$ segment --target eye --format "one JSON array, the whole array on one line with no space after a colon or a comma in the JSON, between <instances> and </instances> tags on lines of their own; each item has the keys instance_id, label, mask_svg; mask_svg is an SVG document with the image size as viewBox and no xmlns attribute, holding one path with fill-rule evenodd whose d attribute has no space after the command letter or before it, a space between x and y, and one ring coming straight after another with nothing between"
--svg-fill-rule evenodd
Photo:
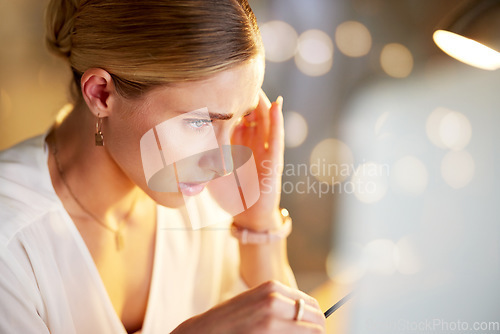
<instances>
[{"instance_id":1,"label":"eye","mask_svg":"<svg viewBox=\"0 0 500 334\"><path fill-rule=\"evenodd\" d=\"M212 124L212 120L208 119L187 119L186 121L188 125L192 128L196 130L199 130Z\"/></svg>"}]
</instances>

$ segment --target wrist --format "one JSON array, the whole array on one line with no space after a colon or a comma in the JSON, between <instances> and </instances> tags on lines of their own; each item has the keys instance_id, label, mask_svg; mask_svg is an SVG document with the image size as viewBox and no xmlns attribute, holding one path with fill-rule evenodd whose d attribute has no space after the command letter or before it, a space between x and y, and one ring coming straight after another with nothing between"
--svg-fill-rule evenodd
<instances>
[{"instance_id":1,"label":"wrist","mask_svg":"<svg viewBox=\"0 0 500 334\"><path fill-rule=\"evenodd\" d=\"M276 207L275 209L269 212L263 214L252 212L252 214L246 214L250 212L247 212L233 217L233 223L238 226L244 228L257 232L266 232L266 231L279 229L283 223L283 218L281 214L281 208Z\"/></svg>"},{"instance_id":2,"label":"wrist","mask_svg":"<svg viewBox=\"0 0 500 334\"><path fill-rule=\"evenodd\" d=\"M244 227L240 225L235 220L231 227L231 235L237 239L242 244L264 244L285 239L291 233L292 225L291 219L287 210L283 208L276 212L271 219L273 220L272 224L266 226L271 226L270 228L257 230Z\"/></svg>"}]
</instances>

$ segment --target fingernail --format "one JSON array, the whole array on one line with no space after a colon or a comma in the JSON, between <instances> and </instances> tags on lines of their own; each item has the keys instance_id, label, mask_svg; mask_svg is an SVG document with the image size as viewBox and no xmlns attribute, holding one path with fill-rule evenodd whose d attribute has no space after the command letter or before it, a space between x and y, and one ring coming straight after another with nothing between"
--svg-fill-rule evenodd
<instances>
[{"instance_id":1,"label":"fingernail","mask_svg":"<svg viewBox=\"0 0 500 334\"><path fill-rule=\"evenodd\" d=\"M280 94L276 100L276 101L279 105L281 108L283 104L283 98Z\"/></svg>"}]
</instances>

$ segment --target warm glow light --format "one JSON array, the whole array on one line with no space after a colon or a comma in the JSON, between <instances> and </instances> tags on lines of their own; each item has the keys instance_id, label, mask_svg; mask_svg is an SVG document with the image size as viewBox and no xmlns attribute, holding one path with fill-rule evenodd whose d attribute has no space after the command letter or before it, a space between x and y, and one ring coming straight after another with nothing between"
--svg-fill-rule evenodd
<instances>
[{"instance_id":1,"label":"warm glow light","mask_svg":"<svg viewBox=\"0 0 500 334\"><path fill-rule=\"evenodd\" d=\"M309 76L320 76L329 72L332 66L333 60L333 43L329 36L325 32L318 30L308 30L300 35L298 42L298 51L295 56L295 62L300 71Z\"/></svg>"},{"instance_id":2,"label":"warm glow light","mask_svg":"<svg viewBox=\"0 0 500 334\"><path fill-rule=\"evenodd\" d=\"M443 178L448 185L455 189L458 189L464 187L471 182L473 178L475 170L475 164L473 159L471 155L466 151L449 151L445 156L442 161L441 166L441 173Z\"/></svg>"},{"instance_id":3,"label":"warm glow light","mask_svg":"<svg viewBox=\"0 0 500 334\"><path fill-rule=\"evenodd\" d=\"M2 89L0 89L0 119L4 118L4 119L8 117L10 114L12 110L12 102L10 97L6 90Z\"/></svg>"},{"instance_id":4,"label":"warm glow light","mask_svg":"<svg viewBox=\"0 0 500 334\"><path fill-rule=\"evenodd\" d=\"M307 136L308 132L308 128L307 123L304 117L300 114L293 111L289 111L284 114L285 141L285 145L291 148L300 146L305 140Z\"/></svg>"},{"instance_id":5,"label":"warm glow light","mask_svg":"<svg viewBox=\"0 0 500 334\"><path fill-rule=\"evenodd\" d=\"M54 80L54 76L53 71L50 67L46 65L42 65L38 72L38 82L41 88L42 87L49 87L53 85Z\"/></svg>"},{"instance_id":6,"label":"warm glow light","mask_svg":"<svg viewBox=\"0 0 500 334\"><path fill-rule=\"evenodd\" d=\"M418 195L424 192L428 184L428 174L426 166L418 159L413 156L405 156L396 162L392 168L391 171L392 186L396 192L404 193L410 195Z\"/></svg>"},{"instance_id":7,"label":"warm glow light","mask_svg":"<svg viewBox=\"0 0 500 334\"><path fill-rule=\"evenodd\" d=\"M360 57L366 55L370 51L372 43L371 35L368 29L362 23L355 21L347 21L342 23L336 28L335 39L337 46L342 53L350 57Z\"/></svg>"},{"instance_id":8,"label":"warm glow light","mask_svg":"<svg viewBox=\"0 0 500 334\"><path fill-rule=\"evenodd\" d=\"M404 45L397 43L392 43L384 46L380 56L380 60L381 66L385 73L392 77L399 78L404 78L408 76L411 72L413 67L413 57L410 51Z\"/></svg>"},{"instance_id":9,"label":"warm glow light","mask_svg":"<svg viewBox=\"0 0 500 334\"><path fill-rule=\"evenodd\" d=\"M276 21L271 21L264 24L260 27L261 36L264 44L266 61L267 60L274 62L282 62L292 58L294 56L297 49L297 45L298 35L294 28L286 22L275 20Z\"/></svg>"},{"instance_id":10,"label":"warm glow light","mask_svg":"<svg viewBox=\"0 0 500 334\"><path fill-rule=\"evenodd\" d=\"M500 68L500 53L480 43L473 40L451 32L443 30L438 30L433 33L433 38L436 44L446 53L452 57L469 65L488 70L495 70Z\"/></svg>"},{"instance_id":11,"label":"warm glow light","mask_svg":"<svg viewBox=\"0 0 500 334\"><path fill-rule=\"evenodd\" d=\"M354 194L358 200L364 203L374 203L381 200L385 195L388 189L387 180L389 172L387 166L382 165L370 162L359 165L352 177L351 182L354 187Z\"/></svg>"},{"instance_id":12,"label":"warm glow light","mask_svg":"<svg viewBox=\"0 0 500 334\"><path fill-rule=\"evenodd\" d=\"M334 138L330 138L322 141L315 146L310 157L310 166L315 178L321 182L332 184L344 181L351 173L353 162L353 155L351 149L343 142Z\"/></svg>"},{"instance_id":13,"label":"warm glow light","mask_svg":"<svg viewBox=\"0 0 500 334\"><path fill-rule=\"evenodd\" d=\"M56 116L56 123L59 124L63 122L63 121L69 114L73 109L74 108L73 104L69 103L67 103L59 110Z\"/></svg>"}]
</instances>

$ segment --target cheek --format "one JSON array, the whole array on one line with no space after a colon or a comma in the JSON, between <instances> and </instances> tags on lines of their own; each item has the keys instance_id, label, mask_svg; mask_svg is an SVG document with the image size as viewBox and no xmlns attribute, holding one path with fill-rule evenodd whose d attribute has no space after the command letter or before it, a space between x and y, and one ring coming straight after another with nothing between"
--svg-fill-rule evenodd
<instances>
[{"instance_id":1,"label":"cheek","mask_svg":"<svg viewBox=\"0 0 500 334\"><path fill-rule=\"evenodd\" d=\"M142 136L148 129L141 116L132 110L124 109L118 111L121 115L109 117L104 128L104 147L114 161L128 178L138 185L141 181L145 184L140 148L140 141Z\"/></svg>"},{"instance_id":2,"label":"cheek","mask_svg":"<svg viewBox=\"0 0 500 334\"><path fill-rule=\"evenodd\" d=\"M155 127L155 137L157 142L161 148L167 165L183 160L188 159L208 150L218 147L216 136L213 127L208 127L200 131L190 129L185 125L183 121L175 122L166 121Z\"/></svg>"},{"instance_id":3,"label":"cheek","mask_svg":"<svg viewBox=\"0 0 500 334\"><path fill-rule=\"evenodd\" d=\"M130 159L132 155L135 155L139 150L139 144L141 136L141 129L134 125L133 122L128 122L120 120L114 122L110 121L107 128L105 130L104 137L105 147L115 159L121 161Z\"/></svg>"}]
</instances>

